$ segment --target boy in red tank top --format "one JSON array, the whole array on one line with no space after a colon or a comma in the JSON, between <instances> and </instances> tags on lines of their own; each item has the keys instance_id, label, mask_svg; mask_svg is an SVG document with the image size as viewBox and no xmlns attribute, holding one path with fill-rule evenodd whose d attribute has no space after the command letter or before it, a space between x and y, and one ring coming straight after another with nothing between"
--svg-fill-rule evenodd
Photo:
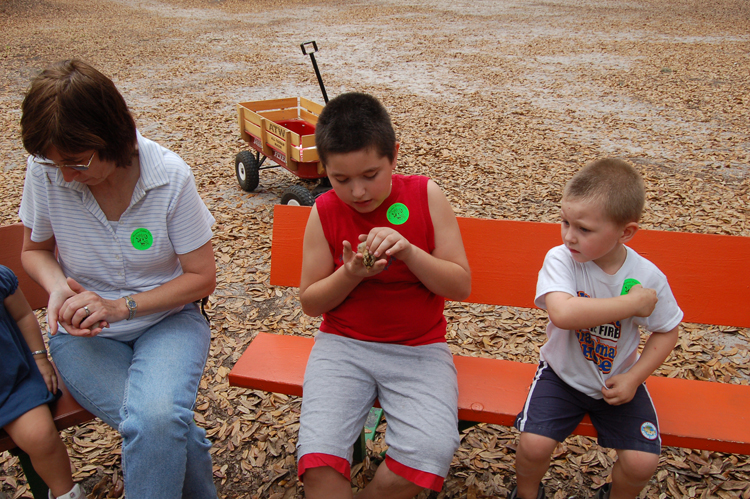
<instances>
[{"instance_id":1,"label":"boy in red tank top","mask_svg":"<svg viewBox=\"0 0 750 499\"><path fill-rule=\"evenodd\" d=\"M384 409L388 423L386 442L389 448L384 462L358 498L411 498L425 488L440 491L459 441L457 426L457 385L455 368L445 338L444 299L463 300L470 294L471 277L457 221L450 205L439 187L426 177L394 175L399 147L387 110L373 96L348 92L328 102L316 126L316 148L334 189L318 197L306 227L300 290L301 306L307 315L324 317L307 365L298 444L298 468L308 498L351 498L350 469L353 445L376 398ZM360 242L374 259L366 262Z\"/></svg>"}]
</instances>

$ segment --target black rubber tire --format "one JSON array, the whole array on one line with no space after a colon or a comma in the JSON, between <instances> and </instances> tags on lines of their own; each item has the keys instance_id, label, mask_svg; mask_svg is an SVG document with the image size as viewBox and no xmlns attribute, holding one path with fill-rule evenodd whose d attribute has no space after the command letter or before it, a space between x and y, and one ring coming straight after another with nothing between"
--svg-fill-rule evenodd
<instances>
[{"instance_id":1,"label":"black rubber tire","mask_svg":"<svg viewBox=\"0 0 750 499\"><path fill-rule=\"evenodd\" d=\"M323 177L318 184L312 191L313 196L315 199L326 192L332 188L330 181L327 177Z\"/></svg>"},{"instance_id":2,"label":"black rubber tire","mask_svg":"<svg viewBox=\"0 0 750 499\"><path fill-rule=\"evenodd\" d=\"M284 190L281 200L281 204L287 205L310 206L314 205L314 196L308 189L300 185L293 185Z\"/></svg>"},{"instance_id":3,"label":"black rubber tire","mask_svg":"<svg viewBox=\"0 0 750 499\"><path fill-rule=\"evenodd\" d=\"M257 158L249 151L240 151L235 158L235 170L238 182L242 189L248 192L254 191L259 186L259 163Z\"/></svg>"}]
</instances>

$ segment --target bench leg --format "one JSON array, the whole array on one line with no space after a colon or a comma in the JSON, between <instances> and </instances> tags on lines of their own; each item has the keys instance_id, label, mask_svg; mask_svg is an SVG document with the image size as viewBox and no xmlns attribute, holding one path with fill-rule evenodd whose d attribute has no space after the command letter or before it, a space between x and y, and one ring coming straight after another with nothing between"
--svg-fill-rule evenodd
<instances>
[{"instance_id":1,"label":"bench leg","mask_svg":"<svg viewBox=\"0 0 750 499\"><path fill-rule=\"evenodd\" d=\"M48 499L48 488L46 484L34 469L28 454L19 448L10 450L11 454L18 457L27 480L27 482L34 498L37 499Z\"/></svg>"},{"instance_id":2,"label":"bench leg","mask_svg":"<svg viewBox=\"0 0 750 499\"><path fill-rule=\"evenodd\" d=\"M382 419L383 408L371 408L360 436L354 444L353 462L358 463L364 461L367 453L366 441L374 439L377 427Z\"/></svg>"},{"instance_id":3,"label":"bench leg","mask_svg":"<svg viewBox=\"0 0 750 499\"><path fill-rule=\"evenodd\" d=\"M371 408L359 438L355 442L353 450L353 461L356 463L363 462L367 453L366 441L374 439L376 430L382 418L383 412L382 408ZM460 433L481 423L478 422L459 420L458 425L458 431Z\"/></svg>"}]
</instances>

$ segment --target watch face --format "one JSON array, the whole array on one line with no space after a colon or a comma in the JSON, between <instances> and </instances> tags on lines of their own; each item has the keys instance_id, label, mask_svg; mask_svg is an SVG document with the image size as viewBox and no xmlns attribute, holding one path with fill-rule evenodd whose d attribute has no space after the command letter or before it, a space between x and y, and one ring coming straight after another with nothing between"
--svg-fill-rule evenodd
<instances>
[{"instance_id":1,"label":"watch face","mask_svg":"<svg viewBox=\"0 0 750 499\"><path fill-rule=\"evenodd\" d=\"M130 320L134 318L136 312L137 304L132 298L131 296L127 296L125 297L126 303L126 307L128 308L129 312L129 316L127 320Z\"/></svg>"}]
</instances>

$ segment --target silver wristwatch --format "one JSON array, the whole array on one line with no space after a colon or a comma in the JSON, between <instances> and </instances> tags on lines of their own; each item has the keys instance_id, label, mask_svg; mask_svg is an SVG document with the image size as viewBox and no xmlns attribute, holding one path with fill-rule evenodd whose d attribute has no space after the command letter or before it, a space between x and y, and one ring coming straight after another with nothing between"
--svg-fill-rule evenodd
<instances>
[{"instance_id":1,"label":"silver wristwatch","mask_svg":"<svg viewBox=\"0 0 750 499\"><path fill-rule=\"evenodd\" d=\"M127 319L125 320L131 320L135 317L137 308L137 303L133 300L132 295L129 295L124 297L126 304L127 307L129 311L129 315Z\"/></svg>"}]
</instances>

